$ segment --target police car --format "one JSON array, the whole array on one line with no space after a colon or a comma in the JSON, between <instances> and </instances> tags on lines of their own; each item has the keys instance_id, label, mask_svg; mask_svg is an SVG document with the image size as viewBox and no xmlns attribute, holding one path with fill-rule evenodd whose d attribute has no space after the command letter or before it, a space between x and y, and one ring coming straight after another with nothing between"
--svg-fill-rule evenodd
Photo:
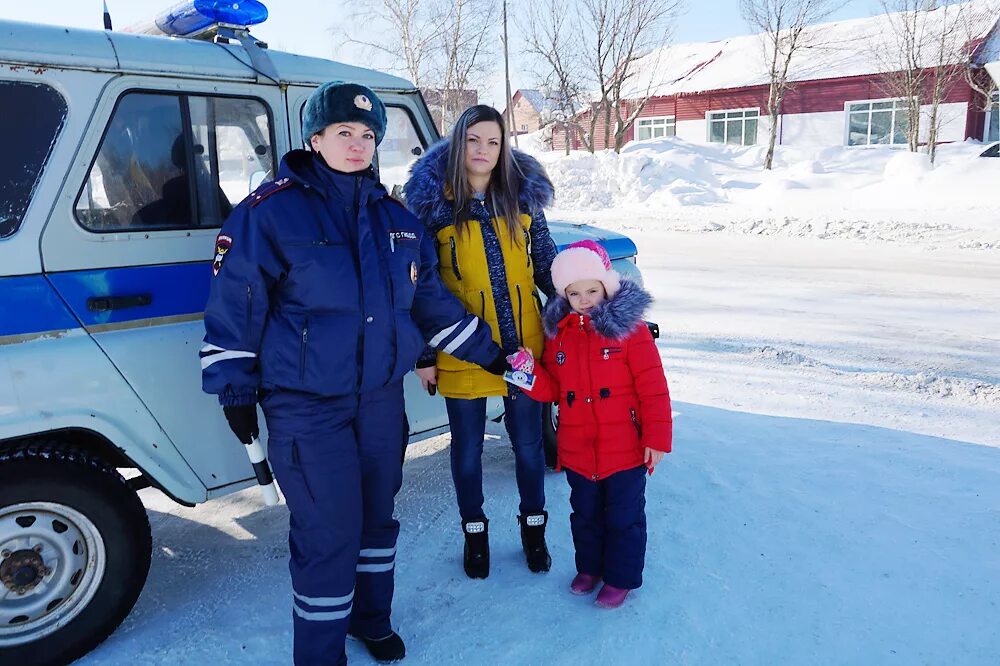
<instances>
[{"instance_id":1,"label":"police car","mask_svg":"<svg viewBox=\"0 0 1000 666\"><path fill-rule=\"evenodd\" d=\"M145 582L151 555L151 530L137 490L151 486L189 507L249 486L255 481L250 461L227 427L215 397L202 393L198 357L217 232L231 208L272 175L282 153L303 145L299 124L305 99L318 84L335 79L356 81L376 90L388 106L388 127L376 161L382 180L391 192L405 181L408 165L439 136L421 94L409 81L369 69L268 50L245 27L267 16L263 4L198 1L165 13L148 26L148 31L198 36L191 40L0 21L0 104L4 110L5 145L0 153L0 663L67 664L104 640L129 613ZM634 244L627 238L588 227L551 223L553 235L560 246L587 237L603 242L621 274L637 277ZM425 395L412 373L406 380L407 411L412 438L435 434L448 425L442 398ZM499 417L503 403L493 400L490 414Z\"/></svg>"}]
</instances>

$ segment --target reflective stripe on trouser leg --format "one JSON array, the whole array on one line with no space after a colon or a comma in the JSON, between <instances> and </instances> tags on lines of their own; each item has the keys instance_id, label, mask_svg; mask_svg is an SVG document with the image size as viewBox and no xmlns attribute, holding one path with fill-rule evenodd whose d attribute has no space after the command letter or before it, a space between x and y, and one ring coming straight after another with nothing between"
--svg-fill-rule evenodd
<instances>
[{"instance_id":1,"label":"reflective stripe on trouser leg","mask_svg":"<svg viewBox=\"0 0 1000 666\"><path fill-rule=\"evenodd\" d=\"M391 632L390 616L394 585L394 571L399 523L393 518L394 500L402 482L401 451L405 444L403 391L401 380L384 388L362 394L356 426L362 485L363 518L360 550L356 571L356 592L350 629L352 633L371 638L382 638Z\"/></svg>"},{"instance_id":2,"label":"reflective stripe on trouser leg","mask_svg":"<svg viewBox=\"0 0 1000 666\"><path fill-rule=\"evenodd\" d=\"M278 391L269 395L262 401L269 431L269 458L290 510L289 544L291 556L289 566L293 585L294 661L297 666L315 666L347 663L343 645L356 599L355 579L362 524L361 475L354 432L358 397L324 398Z\"/></svg>"}]
</instances>

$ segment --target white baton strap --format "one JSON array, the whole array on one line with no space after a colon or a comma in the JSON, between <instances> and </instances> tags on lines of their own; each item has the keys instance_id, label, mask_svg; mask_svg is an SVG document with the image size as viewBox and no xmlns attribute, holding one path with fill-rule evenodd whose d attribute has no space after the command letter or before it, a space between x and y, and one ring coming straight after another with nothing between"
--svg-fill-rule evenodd
<instances>
[{"instance_id":1,"label":"white baton strap","mask_svg":"<svg viewBox=\"0 0 1000 666\"><path fill-rule=\"evenodd\" d=\"M246 450L258 482L265 505L270 506L276 505L279 499L276 485L269 465L266 460L266 454L259 438L255 437L250 444L246 445Z\"/></svg>"}]
</instances>

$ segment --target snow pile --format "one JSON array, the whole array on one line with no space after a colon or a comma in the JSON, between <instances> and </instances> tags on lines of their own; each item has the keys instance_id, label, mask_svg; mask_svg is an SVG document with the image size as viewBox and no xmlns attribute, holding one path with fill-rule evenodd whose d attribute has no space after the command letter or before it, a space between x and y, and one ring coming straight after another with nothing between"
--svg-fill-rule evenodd
<instances>
[{"instance_id":1,"label":"snow pile","mask_svg":"<svg viewBox=\"0 0 1000 666\"><path fill-rule=\"evenodd\" d=\"M925 153L914 153L906 151L894 155L887 163L884 169L884 180L889 183L893 183L901 185L912 185L931 172L932 166L929 155Z\"/></svg>"},{"instance_id":2,"label":"snow pile","mask_svg":"<svg viewBox=\"0 0 1000 666\"><path fill-rule=\"evenodd\" d=\"M728 230L741 233L842 238L982 249L1000 249L1000 198L995 193L1000 177L1000 159L980 158L984 145L976 141L940 146L933 168L927 155L898 148L776 147L772 171L764 171L765 148L692 143L671 137L629 143L619 155L612 151L559 153L535 151L556 186L556 214L585 218L588 222L629 230L648 226L647 221L674 230L701 231ZM584 211L601 211L591 217Z\"/></svg>"}]
</instances>

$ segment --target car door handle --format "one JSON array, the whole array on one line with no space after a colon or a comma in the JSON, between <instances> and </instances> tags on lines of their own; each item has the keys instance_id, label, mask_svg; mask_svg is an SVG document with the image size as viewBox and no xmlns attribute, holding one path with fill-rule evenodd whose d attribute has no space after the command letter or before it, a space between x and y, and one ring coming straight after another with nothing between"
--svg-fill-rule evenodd
<instances>
[{"instance_id":1,"label":"car door handle","mask_svg":"<svg viewBox=\"0 0 1000 666\"><path fill-rule=\"evenodd\" d=\"M136 307L149 306L152 302L152 295L147 293L127 296L98 296L87 298L87 309L94 312L101 312L126 309Z\"/></svg>"}]
</instances>

